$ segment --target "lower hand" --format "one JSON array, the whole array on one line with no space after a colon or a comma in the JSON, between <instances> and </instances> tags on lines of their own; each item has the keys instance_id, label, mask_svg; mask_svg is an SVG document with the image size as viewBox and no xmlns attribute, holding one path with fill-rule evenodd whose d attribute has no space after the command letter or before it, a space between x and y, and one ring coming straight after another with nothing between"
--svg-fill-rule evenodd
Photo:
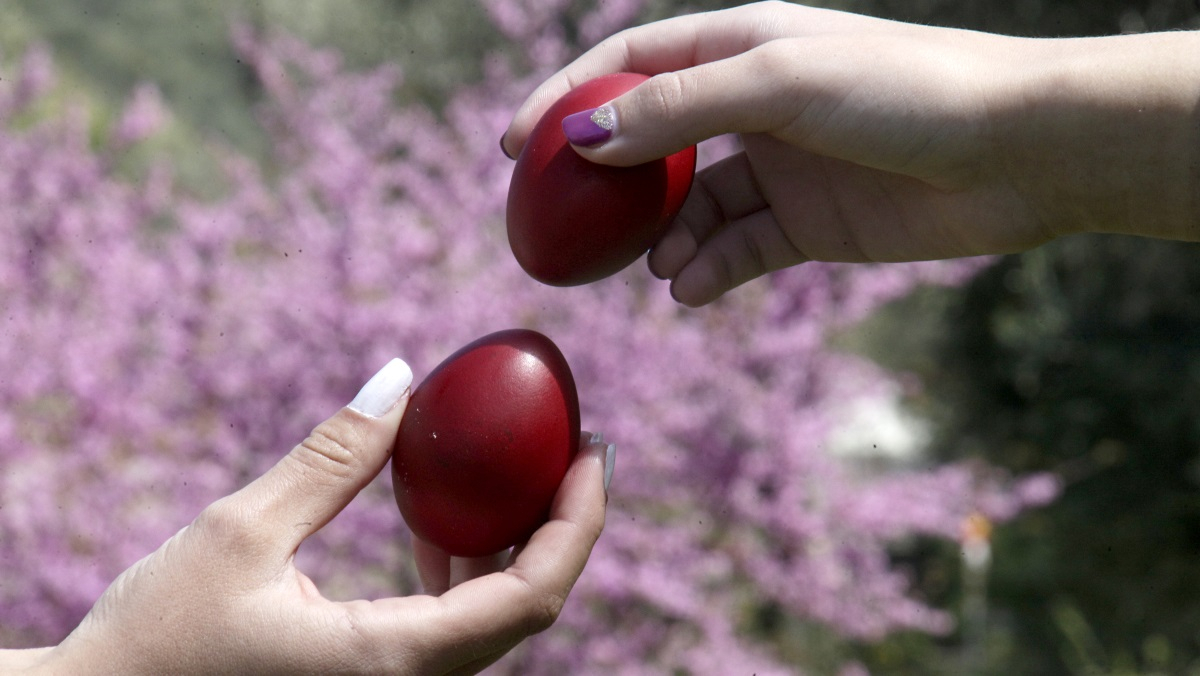
<instances>
[{"instance_id":1,"label":"lower hand","mask_svg":"<svg viewBox=\"0 0 1200 676\"><path fill-rule=\"evenodd\" d=\"M316 427L310 436L255 482L206 508L194 522L124 573L105 592L78 628L55 649L15 652L27 666L51 673L290 673L467 674L482 670L529 636L553 624L603 527L606 498L604 445L584 442L564 480L547 523L508 559L454 560L428 543L414 542L418 565L430 595L340 603L324 599L312 581L295 567L294 556L301 543L329 521L385 467L407 402L411 371L397 359L377 375L350 405Z\"/></svg>"}]
</instances>

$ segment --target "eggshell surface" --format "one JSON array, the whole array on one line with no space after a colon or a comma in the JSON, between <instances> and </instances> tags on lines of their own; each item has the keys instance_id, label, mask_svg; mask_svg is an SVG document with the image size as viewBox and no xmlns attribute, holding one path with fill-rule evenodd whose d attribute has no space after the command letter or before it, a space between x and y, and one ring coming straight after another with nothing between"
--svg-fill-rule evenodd
<instances>
[{"instance_id":1,"label":"eggshell surface","mask_svg":"<svg viewBox=\"0 0 1200 676\"><path fill-rule=\"evenodd\" d=\"M589 162L572 149L562 129L562 119L570 114L601 106L650 78L642 74L616 73L590 80L573 89L551 106L535 126L516 161L508 196L506 220L510 246L519 264L532 277L548 285L569 286L590 283L617 273L645 253L660 237L678 213L690 189L695 172L696 150L694 146L664 158L631 167L615 167Z\"/></svg>"},{"instance_id":2,"label":"eggshell surface","mask_svg":"<svg viewBox=\"0 0 1200 676\"><path fill-rule=\"evenodd\" d=\"M489 334L458 350L435 368L413 392L398 432L392 463L393 485L398 506L412 533L456 556L472 557L493 554L524 541L547 520L551 503L579 444L580 418L576 387L567 360L549 338L533 330L515 329Z\"/></svg>"}]
</instances>

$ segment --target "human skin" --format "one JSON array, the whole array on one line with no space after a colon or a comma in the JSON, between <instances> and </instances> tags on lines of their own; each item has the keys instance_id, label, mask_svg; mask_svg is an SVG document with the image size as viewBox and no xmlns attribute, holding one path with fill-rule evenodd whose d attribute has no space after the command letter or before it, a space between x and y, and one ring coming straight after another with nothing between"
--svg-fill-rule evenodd
<instances>
[{"instance_id":1,"label":"human skin","mask_svg":"<svg viewBox=\"0 0 1200 676\"><path fill-rule=\"evenodd\" d=\"M501 144L515 158L542 112L569 88L601 74L630 70L655 77L609 103L617 118L617 131L603 144L575 149L593 162L635 165L720 134L739 134L742 150L701 171L680 214L648 256L651 272L671 282L672 296L686 305L699 306L760 275L806 261L893 262L1021 252L1062 236L1085 232L1130 234L1190 241L1199 240L1200 144L1200 34L1183 32L1071 39L1032 39L909 24L780 2L761 3L675 18L626 30L601 42L539 86L516 112Z\"/></svg>"},{"instance_id":2,"label":"human skin","mask_svg":"<svg viewBox=\"0 0 1200 676\"><path fill-rule=\"evenodd\" d=\"M56 647L0 652L0 673L61 674L205 674L238 673L475 674L530 636L553 624L603 527L606 498L606 462L613 450L586 434L554 501L549 521L509 554L473 559L455 559L431 544L414 540L413 551L426 595L335 603L323 597L312 581L295 567L294 556L301 543L331 520L387 463L408 398L411 373L404 365L389 394L359 407L361 396L319 426L267 473L239 491L210 505L190 524L115 580L75 631Z\"/></svg>"}]
</instances>

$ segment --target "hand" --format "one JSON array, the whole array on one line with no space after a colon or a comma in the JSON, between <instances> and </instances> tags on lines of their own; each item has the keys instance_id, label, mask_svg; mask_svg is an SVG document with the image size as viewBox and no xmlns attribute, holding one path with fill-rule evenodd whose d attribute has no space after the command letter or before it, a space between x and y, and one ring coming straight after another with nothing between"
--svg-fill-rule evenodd
<instances>
[{"instance_id":1,"label":"hand","mask_svg":"<svg viewBox=\"0 0 1200 676\"><path fill-rule=\"evenodd\" d=\"M576 151L598 163L631 166L721 134L739 133L743 150L700 172L681 213L648 257L652 272L672 281L672 295L686 305L701 305L761 274L806 261L907 261L1023 251L1061 235L1082 231L1122 232L1191 239L1200 236L1195 199L1199 186L1193 108L1200 91L1199 38L1177 34L1074 40L1034 40L907 24L780 2L764 2L723 11L686 16L627 30L601 43L541 85L518 111L502 142L507 153L515 157L547 106L575 85L607 72L634 71L657 76L610 103L618 124L609 141Z\"/></svg>"},{"instance_id":2,"label":"hand","mask_svg":"<svg viewBox=\"0 0 1200 676\"><path fill-rule=\"evenodd\" d=\"M325 673L468 674L484 669L527 637L553 624L603 527L606 498L604 481L606 446L584 442L556 497L550 518L523 547L517 547L502 573L500 557L459 562L422 541L414 543L422 578L435 595L337 603L324 599L309 578L295 568L294 555L302 542L332 519L386 464L407 402L411 371L397 359L374 377L352 403L324 422L261 478L204 510L195 521L117 578L74 632L57 648L21 653L29 664L52 673Z\"/></svg>"}]
</instances>

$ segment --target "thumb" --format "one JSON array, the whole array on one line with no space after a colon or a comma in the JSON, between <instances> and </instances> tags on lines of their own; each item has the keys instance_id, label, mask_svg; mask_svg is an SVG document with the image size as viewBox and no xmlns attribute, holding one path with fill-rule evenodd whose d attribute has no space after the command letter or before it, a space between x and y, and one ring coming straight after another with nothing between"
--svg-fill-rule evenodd
<instances>
[{"instance_id":1,"label":"thumb","mask_svg":"<svg viewBox=\"0 0 1200 676\"><path fill-rule=\"evenodd\" d=\"M229 498L236 510L249 517L263 539L289 557L305 538L319 530L335 516L368 484L378 475L390 457L398 428L409 398L413 372L403 360L393 359L368 381L351 403L313 429L309 436L262 476Z\"/></svg>"},{"instance_id":2,"label":"thumb","mask_svg":"<svg viewBox=\"0 0 1200 676\"><path fill-rule=\"evenodd\" d=\"M630 166L665 157L709 138L724 134L770 131L784 122L778 118L778 91L772 96L771 83L753 75L760 69L754 63L761 56L753 50L737 56L677 71L658 74L604 105L567 116L563 121L563 132L581 157L597 163L618 166Z\"/></svg>"}]
</instances>

